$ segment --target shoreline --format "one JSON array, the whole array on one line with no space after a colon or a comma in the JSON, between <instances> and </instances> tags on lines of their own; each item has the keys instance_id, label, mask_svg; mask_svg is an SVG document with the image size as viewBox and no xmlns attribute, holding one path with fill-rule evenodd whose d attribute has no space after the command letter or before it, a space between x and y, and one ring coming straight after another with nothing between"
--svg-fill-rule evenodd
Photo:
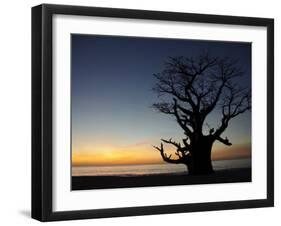
<instances>
[{"instance_id":1,"label":"shoreline","mask_svg":"<svg viewBox=\"0 0 281 226\"><path fill-rule=\"evenodd\" d=\"M187 185L202 184L225 183L251 182L251 168L239 168L235 169L219 170L214 172L216 173L209 175L189 175L181 173L158 174L144 175L132 175L134 176L127 175L105 176L72 176L71 183L72 185L71 190L78 190L101 189L123 188L140 187L163 186Z\"/></svg>"}]
</instances>

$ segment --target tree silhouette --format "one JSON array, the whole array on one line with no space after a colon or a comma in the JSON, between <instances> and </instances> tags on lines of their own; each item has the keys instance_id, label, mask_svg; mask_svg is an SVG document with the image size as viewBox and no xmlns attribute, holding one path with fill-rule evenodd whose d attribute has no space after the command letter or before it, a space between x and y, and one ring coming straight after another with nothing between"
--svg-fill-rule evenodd
<instances>
[{"instance_id":1,"label":"tree silhouette","mask_svg":"<svg viewBox=\"0 0 281 226\"><path fill-rule=\"evenodd\" d=\"M236 82L238 78L244 74L238 64L238 61L230 58L212 57L207 53L195 58L189 57L170 57L163 71L154 75L157 81L153 89L160 98L166 97L161 102L153 104L154 108L163 113L174 117L184 133L183 137L179 143L170 139L161 139L161 146L154 146L160 153L164 161L175 164L186 164L189 174L209 174L214 172L212 167L211 156L212 146L216 140L226 145L232 145L227 137L223 138L222 135L228 126L231 119L251 109L251 92L249 87L242 87ZM221 120L217 128L203 129L207 126L206 117L215 110L221 110ZM165 152L163 143L173 146L176 150L174 155Z\"/></svg>"}]
</instances>

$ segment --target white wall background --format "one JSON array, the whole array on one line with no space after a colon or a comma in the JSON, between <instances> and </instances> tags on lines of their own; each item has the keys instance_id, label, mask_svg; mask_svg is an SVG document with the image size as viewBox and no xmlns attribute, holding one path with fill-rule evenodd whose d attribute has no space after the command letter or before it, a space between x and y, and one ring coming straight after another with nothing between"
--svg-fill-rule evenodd
<instances>
[{"instance_id":1,"label":"white wall background","mask_svg":"<svg viewBox=\"0 0 281 226\"><path fill-rule=\"evenodd\" d=\"M38 222L30 218L31 180L31 141L31 99L31 52L31 7L43 1L30 0L24 1L17 0L11 1L1 1L0 25L1 30L0 39L0 107L0 157L0 225L38 225ZM277 225L280 220L281 206L281 179L280 175L281 167L279 163L281 144L281 105L278 100L281 96L281 79L279 75L281 71L281 67L278 63L281 59L281 28L281 18L279 2L275 0L257 1L233 0L229 1L221 0L204 1L200 0L165 0L91 0L58 0L43 2L46 3L81 5L140 9L202 13L275 18L275 97L275 151L275 167L275 208L267 208L193 213L117 218L61 222L51 223L57 225L131 225L153 225L157 224L166 225L224 225L233 226L249 224L254 225Z\"/></svg>"}]
</instances>

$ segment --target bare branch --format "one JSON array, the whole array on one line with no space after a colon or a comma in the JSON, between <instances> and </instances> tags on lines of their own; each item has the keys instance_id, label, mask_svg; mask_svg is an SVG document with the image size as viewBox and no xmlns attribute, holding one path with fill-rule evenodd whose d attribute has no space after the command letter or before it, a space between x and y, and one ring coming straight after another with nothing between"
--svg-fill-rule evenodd
<instances>
[{"instance_id":1,"label":"bare branch","mask_svg":"<svg viewBox=\"0 0 281 226\"><path fill-rule=\"evenodd\" d=\"M173 107L170 103L162 102L161 103L157 103L153 104L153 107L159 111L160 112L167 114L174 114Z\"/></svg>"},{"instance_id":2,"label":"bare branch","mask_svg":"<svg viewBox=\"0 0 281 226\"><path fill-rule=\"evenodd\" d=\"M163 160L169 163L179 164L181 163L185 163L181 160L183 159L172 159L170 154L169 157L165 152L164 154L164 150L163 143L161 143L160 147L154 146L153 147L159 151Z\"/></svg>"},{"instance_id":3,"label":"bare branch","mask_svg":"<svg viewBox=\"0 0 281 226\"><path fill-rule=\"evenodd\" d=\"M225 139L221 138L222 137L218 137L215 139L226 145L231 146L232 144L232 142L231 144L226 136Z\"/></svg>"},{"instance_id":4,"label":"bare branch","mask_svg":"<svg viewBox=\"0 0 281 226\"><path fill-rule=\"evenodd\" d=\"M167 140L163 139L160 139L165 143L166 143L174 145L176 148L181 149L182 148L180 143L179 143L172 141L172 139Z\"/></svg>"},{"instance_id":5,"label":"bare branch","mask_svg":"<svg viewBox=\"0 0 281 226\"><path fill-rule=\"evenodd\" d=\"M191 135L192 133L192 131L188 128L187 124L189 121L191 126L192 122L188 120L188 119L187 117L183 119L181 117L178 112L178 106L177 101L178 100L174 99L174 114L176 117L178 123L185 132L186 134Z\"/></svg>"},{"instance_id":6,"label":"bare branch","mask_svg":"<svg viewBox=\"0 0 281 226\"><path fill-rule=\"evenodd\" d=\"M216 131L213 138L217 139L224 132L228 125L230 120L239 115L251 109L251 101L250 90L240 89L242 88L236 88L236 86L232 84L227 87L229 91L228 95L224 98L222 106L222 114L223 116L221 120L221 125Z\"/></svg>"}]
</instances>

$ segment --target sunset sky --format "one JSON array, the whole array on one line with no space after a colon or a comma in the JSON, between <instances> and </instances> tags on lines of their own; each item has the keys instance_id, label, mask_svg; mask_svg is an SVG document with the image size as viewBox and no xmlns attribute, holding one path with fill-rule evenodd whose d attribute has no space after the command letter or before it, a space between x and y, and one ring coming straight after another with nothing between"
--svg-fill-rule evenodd
<instances>
[{"instance_id":1,"label":"sunset sky","mask_svg":"<svg viewBox=\"0 0 281 226\"><path fill-rule=\"evenodd\" d=\"M161 137L167 139L172 138L176 140L182 138L183 133L173 118L153 110L152 104L159 101L157 96L151 89L156 82L153 74L163 70L165 62L169 56L196 56L206 50L215 56L225 56L237 58L246 74L238 81L245 86L251 87L251 43L216 42L168 39L84 35L72 34L72 133L72 165L146 164L151 163L163 163L160 154L152 146L159 145ZM233 144L230 148L219 143L214 144L212 159L232 159L249 157L251 153L251 113L247 112L232 120L227 130L223 135L228 137ZM217 128L221 115L215 112L206 119L210 125ZM166 149L172 151L171 147L165 145Z\"/></svg>"}]
</instances>

